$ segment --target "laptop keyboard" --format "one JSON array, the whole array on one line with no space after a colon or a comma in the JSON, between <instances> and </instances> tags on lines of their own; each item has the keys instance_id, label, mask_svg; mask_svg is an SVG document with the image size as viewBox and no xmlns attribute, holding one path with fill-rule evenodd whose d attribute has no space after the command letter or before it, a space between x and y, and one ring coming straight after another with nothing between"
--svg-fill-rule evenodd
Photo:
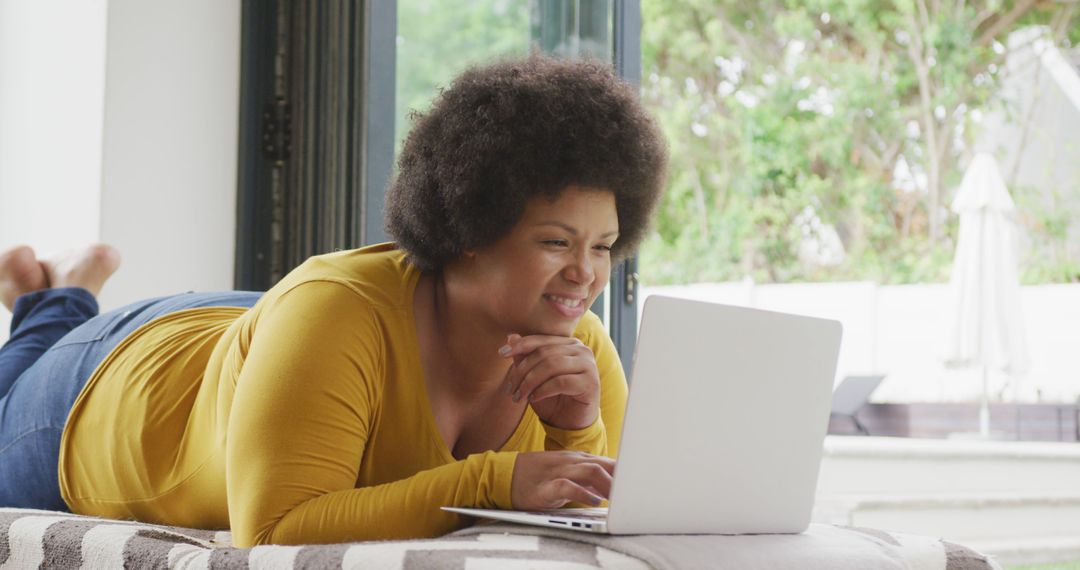
<instances>
[{"instance_id":1,"label":"laptop keyboard","mask_svg":"<svg viewBox=\"0 0 1080 570\"><path fill-rule=\"evenodd\" d=\"M529 511L529 514L533 514L543 516L555 516L573 518L588 520L605 521L608 515L608 508L578 508L556 509L541 511Z\"/></svg>"}]
</instances>

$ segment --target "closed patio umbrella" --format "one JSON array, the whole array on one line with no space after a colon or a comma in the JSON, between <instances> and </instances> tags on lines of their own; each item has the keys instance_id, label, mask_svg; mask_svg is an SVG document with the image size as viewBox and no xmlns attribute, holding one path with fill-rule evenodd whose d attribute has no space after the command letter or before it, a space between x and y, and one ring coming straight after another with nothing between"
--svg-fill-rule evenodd
<instances>
[{"instance_id":1,"label":"closed patio umbrella","mask_svg":"<svg viewBox=\"0 0 1080 570\"><path fill-rule=\"evenodd\" d=\"M950 285L950 329L945 360L950 367L978 367L982 373L982 388L980 414L980 435L989 436L988 375L990 368L1002 369L1014 379L1021 377L1030 367L1021 307L1017 262L1015 227L1012 218L1014 206L995 159L989 153L980 153L974 158L966 171L953 203L952 210L959 215L959 232Z\"/></svg>"}]
</instances>

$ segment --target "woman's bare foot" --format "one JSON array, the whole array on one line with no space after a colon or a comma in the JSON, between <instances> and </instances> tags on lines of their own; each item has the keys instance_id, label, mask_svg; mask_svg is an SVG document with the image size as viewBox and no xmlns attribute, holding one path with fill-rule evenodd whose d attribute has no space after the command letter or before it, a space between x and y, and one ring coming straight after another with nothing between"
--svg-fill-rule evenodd
<instances>
[{"instance_id":1,"label":"woman's bare foot","mask_svg":"<svg viewBox=\"0 0 1080 570\"><path fill-rule=\"evenodd\" d=\"M65 251L41 260L41 264L46 274L50 286L54 288L65 287L79 287L87 290L96 297L109 277L119 268L121 257L117 249L105 244L93 244L82 248Z\"/></svg>"},{"instance_id":2,"label":"woman's bare foot","mask_svg":"<svg viewBox=\"0 0 1080 570\"><path fill-rule=\"evenodd\" d=\"M12 310L16 299L20 296L49 286L48 278L43 268L37 259L33 249L21 244L0 254L0 301L8 310Z\"/></svg>"}]
</instances>

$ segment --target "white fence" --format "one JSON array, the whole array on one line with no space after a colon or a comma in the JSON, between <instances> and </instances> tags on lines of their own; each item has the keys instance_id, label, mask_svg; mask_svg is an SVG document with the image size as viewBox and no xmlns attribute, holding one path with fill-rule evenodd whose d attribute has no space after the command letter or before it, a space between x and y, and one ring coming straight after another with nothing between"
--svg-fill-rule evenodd
<instances>
[{"instance_id":1,"label":"white fence","mask_svg":"<svg viewBox=\"0 0 1080 570\"><path fill-rule=\"evenodd\" d=\"M763 285L748 282L704 283L682 286L644 287L640 298L660 294L830 318L843 322L844 332L837 381L848 375L875 373L888 375L874 395L873 401L914 402L973 401L981 392L981 370L950 370L944 366L942 356L947 326L948 284L883 286L868 282ZM1080 394L1080 285L1022 286L1022 300L1032 369L1022 378L1011 378L999 370L991 370L989 382L992 401L1053 402L1075 402Z\"/></svg>"},{"instance_id":2,"label":"white fence","mask_svg":"<svg viewBox=\"0 0 1080 570\"><path fill-rule=\"evenodd\" d=\"M911 402L968 401L976 398L981 389L981 376L978 370L947 370L940 359L946 329L947 285L880 286L870 282L762 285L747 282L730 283L706 283L683 286L643 288L641 299L653 293L839 319L845 327L837 380L847 375L870 373L887 374L887 378L874 395L874 401ZM1080 285L1043 285L1022 287L1022 300L1032 367L1024 378L1012 379L998 371L991 371L990 382L993 399L1007 401L1075 402L1080 394ZM6 339L10 313L0 310L0 342Z\"/></svg>"}]
</instances>

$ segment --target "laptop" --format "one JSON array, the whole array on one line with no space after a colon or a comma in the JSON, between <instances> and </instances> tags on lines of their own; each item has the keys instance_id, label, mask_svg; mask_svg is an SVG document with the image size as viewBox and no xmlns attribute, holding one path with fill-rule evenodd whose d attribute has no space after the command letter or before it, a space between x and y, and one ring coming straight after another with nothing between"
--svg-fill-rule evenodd
<instances>
[{"instance_id":1,"label":"laptop","mask_svg":"<svg viewBox=\"0 0 1080 570\"><path fill-rule=\"evenodd\" d=\"M442 507L451 512L498 520L606 534L709 534L802 533L809 525L829 414L842 327L838 321L654 295L645 299L620 447L608 508L570 509L526 512L520 511Z\"/></svg>"}]
</instances>

